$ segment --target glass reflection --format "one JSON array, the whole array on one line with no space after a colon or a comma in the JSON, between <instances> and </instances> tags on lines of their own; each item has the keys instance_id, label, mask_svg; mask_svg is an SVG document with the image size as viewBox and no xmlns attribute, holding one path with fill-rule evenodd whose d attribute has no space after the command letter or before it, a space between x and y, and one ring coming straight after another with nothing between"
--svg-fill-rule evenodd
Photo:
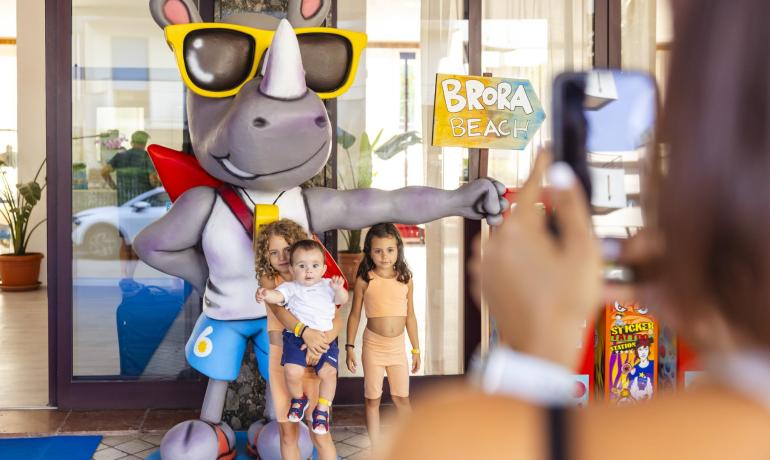
<instances>
[{"instance_id":1,"label":"glass reflection","mask_svg":"<svg viewBox=\"0 0 770 460\"><path fill-rule=\"evenodd\" d=\"M146 150L150 142L181 150L184 138L184 90L176 66L159 29L150 16L145 3L73 0L72 170L73 308L73 375L78 378L121 379L175 379L193 376L184 358L183 349L200 309L198 296L181 280L156 271L139 260L132 247L135 235L167 212L171 204Z\"/></svg>"},{"instance_id":2,"label":"glass reflection","mask_svg":"<svg viewBox=\"0 0 770 460\"><path fill-rule=\"evenodd\" d=\"M259 13L268 14L280 18L285 17L288 6L288 0L215 0L215 15L219 20L235 14L248 13Z\"/></svg>"},{"instance_id":3,"label":"glass reflection","mask_svg":"<svg viewBox=\"0 0 770 460\"><path fill-rule=\"evenodd\" d=\"M588 163L593 187L591 200L594 226L597 235L601 237L627 238L637 232L644 224L641 206L643 191L643 173L646 155L651 147L657 99L654 81L645 74L614 71L592 71L587 74L586 87L585 115L588 129L587 146Z\"/></svg>"},{"instance_id":4,"label":"glass reflection","mask_svg":"<svg viewBox=\"0 0 770 460\"><path fill-rule=\"evenodd\" d=\"M468 37L468 27L462 2L446 4L439 1L393 0L340 0L337 4L337 27L366 32L369 40L352 88L338 99L337 161L338 189L369 187L392 191L406 186L428 186L453 190L467 180L467 149L431 147L433 91L436 72L467 74L466 48ZM461 281L463 268L463 223L461 218L450 217L419 225L395 223L405 244L404 255L413 274L413 298L423 363L417 375L449 375L463 373L463 286ZM365 231L340 231L339 248L351 252L340 256L344 271L347 256L362 257L360 250L365 237ZM366 318L363 314L355 343L360 350ZM341 377L362 376L361 368L353 375L342 365L339 370ZM353 272L359 259L350 262ZM350 309L346 305L343 312L346 318ZM405 337L407 349L412 348Z\"/></svg>"}]
</instances>

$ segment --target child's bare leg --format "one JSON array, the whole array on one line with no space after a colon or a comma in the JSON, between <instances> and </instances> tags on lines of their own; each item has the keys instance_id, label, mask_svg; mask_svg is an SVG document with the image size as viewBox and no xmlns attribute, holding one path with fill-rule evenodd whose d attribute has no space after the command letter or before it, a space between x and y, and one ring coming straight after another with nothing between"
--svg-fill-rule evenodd
<instances>
[{"instance_id":1,"label":"child's bare leg","mask_svg":"<svg viewBox=\"0 0 770 460\"><path fill-rule=\"evenodd\" d=\"M319 460L334 460L338 459L335 445L331 436L325 435L318 435L311 430L309 432L311 438L317 450L317 456Z\"/></svg>"},{"instance_id":2,"label":"child's bare leg","mask_svg":"<svg viewBox=\"0 0 770 460\"><path fill-rule=\"evenodd\" d=\"M396 396L390 395L396 408L399 416L403 416L408 415L411 411L411 407L409 397Z\"/></svg>"},{"instance_id":3,"label":"child's bare leg","mask_svg":"<svg viewBox=\"0 0 770 460\"><path fill-rule=\"evenodd\" d=\"M380 428L380 406L381 398L371 399L365 397L365 416L367 429L372 447L376 444L379 436Z\"/></svg>"},{"instance_id":4,"label":"child's bare leg","mask_svg":"<svg viewBox=\"0 0 770 460\"><path fill-rule=\"evenodd\" d=\"M279 430L281 458L284 460L300 460L300 453L298 445L299 435L299 427L297 423L285 422L279 422Z\"/></svg>"},{"instance_id":5,"label":"child's bare leg","mask_svg":"<svg viewBox=\"0 0 770 460\"><path fill-rule=\"evenodd\" d=\"M292 398L302 398L303 392L302 379L305 371L302 366L294 364L286 363L284 366L284 372L287 388Z\"/></svg>"},{"instance_id":6,"label":"child's bare leg","mask_svg":"<svg viewBox=\"0 0 770 460\"><path fill-rule=\"evenodd\" d=\"M326 362L318 372L318 375L321 381L319 392L319 402L317 406L317 410L327 412L329 409L329 405L326 401L331 402L334 398L336 390L337 374L337 370L333 366Z\"/></svg>"}]
</instances>

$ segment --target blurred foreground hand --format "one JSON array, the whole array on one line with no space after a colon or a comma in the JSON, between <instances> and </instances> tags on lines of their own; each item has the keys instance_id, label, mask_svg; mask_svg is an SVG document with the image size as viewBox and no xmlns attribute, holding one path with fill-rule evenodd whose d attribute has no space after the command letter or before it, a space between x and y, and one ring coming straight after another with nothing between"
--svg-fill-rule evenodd
<instances>
[{"instance_id":1,"label":"blurred foreground hand","mask_svg":"<svg viewBox=\"0 0 770 460\"><path fill-rule=\"evenodd\" d=\"M550 164L550 153L541 150L527 183L519 192L511 214L502 225L492 230L490 237L480 252L477 240L470 268L475 293L483 295L495 320L502 341L517 350L572 368L576 365L579 353L577 346L582 340L584 320L592 318L601 304L601 258L598 244L592 233L592 222L584 193L570 167L562 163ZM543 194L542 183L547 168L550 187L545 190L553 207L559 232L558 238L548 231L545 214L538 205Z\"/></svg>"}]
</instances>

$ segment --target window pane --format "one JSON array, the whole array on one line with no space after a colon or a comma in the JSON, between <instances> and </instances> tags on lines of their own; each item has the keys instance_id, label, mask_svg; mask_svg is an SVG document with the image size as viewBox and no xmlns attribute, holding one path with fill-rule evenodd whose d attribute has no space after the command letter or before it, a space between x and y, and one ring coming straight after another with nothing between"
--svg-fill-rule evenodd
<instances>
[{"instance_id":1,"label":"window pane","mask_svg":"<svg viewBox=\"0 0 770 460\"><path fill-rule=\"evenodd\" d=\"M338 178L339 188L369 187L391 190L407 186L423 185L447 189L458 188L467 175L467 149L430 147L435 79L436 72L467 74L465 50L468 35L462 2L403 0L339 0L338 5L338 28L367 32L369 42L353 87L338 101ZM452 217L422 225L406 225L398 227L405 241L406 258L414 276L414 301L423 361L420 373L430 375L463 373L463 317L462 313L463 219ZM359 172L361 140L365 133L371 141L380 136L372 154L371 184ZM406 148L378 152L377 147L385 145L396 136L403 136ZM340 249L349 247L350 232L340 232ZM345 132L356 141L346 149L342 144ZM359 328L356 344L359 351L365 318ZM340 376L352 375L342 365ZM406 338L407 349L411 348Z\"/></svg>"},{"instance_id":2,"label":"window pane","mask_svg":"<svg viewBox=\"0 0 770 460\"><path fill-rule=\"evenodd\" d=\"M234 14L247 13L262 13L269 14L273 16L281 18L285 17L288 6L288 0L215 0L215 14L218 20L222 19Z\"/></svg>"},{"instance_id":3,"label":"window pane","mask_svg":"<svg viewBox=\"0 0 770 460\"><path fill-rule=\"evenodd\" d=\"M184 92L177 68L160 29L153 21L144 2L73 0L73 85L72 90L73 114L73 339L73 373L76 378L153 379L181 378L189 368L182 350L200 310L197 295L190 297L190 288L181 280L156 271L138 260L131 246L136 233L167 212L170 205L168 196L156 181L144 144L154 143L181 150L184 136Z\"/></svg>"},{"instance_id":4,"label":"window pane","mask_svg":"<svg viewBox=\"0 0 770 460\"><path fill-rule=\"evenodd\" d=\"M490 150L488 175L511 187L520 187L528 176L538 148L550 140L551 87L554 76L564 71L579 71L591 68L593 57L593 0L580 0L569 2L558 0L483 0L482 44L482 69L494 76L530 80L546 114L546 119L525 150L517 151Z\"/></svg>"},{"instance_id":5,"label":"window pane","mask_svg":"<svg viewBox=\"0 0 770 460\"><path fill-rule=\"evenodd\" d=\"M488 165L488 175L505 184L508 189L520 188L529 176L538 149L551 139L551 88L554 77L563 71L579 71L591 68L593 59L593 0L562 1L558 0L483 0L482 43L482 70L496 77L530 80L546 114L546 119L524 150L489 150ZM488 342L494 342L496 335L493 318L489 318L487 305L482 305L482 352ZM483 225L484 238L488 236L488 227Z\"/></svg>"},{"instance_id":6,"label":"window pane","mask_svg":"<svg viewBox=\"0 0 770 460\"><path fill-rule=\"evenodd\" d=\"M622 67L628 69L645 71L654 75L662 97L664 93L665 78L667 74L670 54L670 45L673 37L671 7L669 0L656 0L654 1L630 1L622 2L621 17L622 28L621 32L622 38L621 45Z\"/></svg>"}]
</instances>

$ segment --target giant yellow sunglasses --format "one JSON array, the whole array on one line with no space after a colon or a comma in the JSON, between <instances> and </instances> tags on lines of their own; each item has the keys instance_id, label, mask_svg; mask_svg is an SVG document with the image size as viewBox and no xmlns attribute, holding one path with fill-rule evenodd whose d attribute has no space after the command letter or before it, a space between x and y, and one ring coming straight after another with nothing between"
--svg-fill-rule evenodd
<instances>
[{"instance_id":1,"label":"giant yellow sunglasses","mask_svg":"<svg viewBox=\"0 0 770 460\"><path fill-rule=\"evenodd\" d=\"M225 98L236 95L241 87L256 76L274 35L274 31L262 30L234 24L216 23L192 23L166 26L165 31L166 40L172 48L184 83L190 90L199 95L211 98ZM306 85L323 99L334 98L344 93L352 85L361 53L368 39L364 33L331 28L315 27L295 29L306 75Z\"/></svg>"}]
</instances>

